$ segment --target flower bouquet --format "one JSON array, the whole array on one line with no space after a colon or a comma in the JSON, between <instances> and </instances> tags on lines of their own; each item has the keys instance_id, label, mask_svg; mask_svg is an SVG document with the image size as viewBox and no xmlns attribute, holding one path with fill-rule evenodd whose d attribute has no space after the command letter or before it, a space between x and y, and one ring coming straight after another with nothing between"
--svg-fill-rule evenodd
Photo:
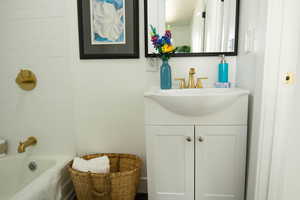
<instances>
[{"instance_id":1,"label":"flower bouquet","mask_svg":"<svg viewBox=\"0 0 300 200\"><path fill-rule=\"evenodd\" d=\"M175 53L177 49L172 44L172 34L170 30L167 30L163 36L160 36L157 32L156 27L155 29L152 25L151 28L151 41L159 56L162 59L163 63L160 69L161 81L161 89L171 89L172 87L172 83L171 68L168 62L169 58L170 60L171 55Z\"/></svg>"}]
</instances>

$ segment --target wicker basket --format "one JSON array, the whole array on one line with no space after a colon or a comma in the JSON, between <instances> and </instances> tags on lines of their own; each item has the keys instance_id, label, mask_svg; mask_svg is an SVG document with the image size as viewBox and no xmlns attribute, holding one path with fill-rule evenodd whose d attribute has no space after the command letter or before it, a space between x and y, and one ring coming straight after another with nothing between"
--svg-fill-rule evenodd
<instances>
[{"instance_id":1,"label":"wicker basket","mask_svg":"<svg viewBox=\"0 0 300 200\"><path fill-rule=\"evenodd\" d=\"M139 181L141 167L142 163L140 158L134 155L124 154L95 154L91 155L88 155L81 157L87 160L103 156L108 156L110 161L110 174L100 174L85 172L81 172L76 170L72 168L73 160L68 165L68 169L71 175L72 180L78 200L134 200L136 194Z\"/></svg>"}]
</instances>

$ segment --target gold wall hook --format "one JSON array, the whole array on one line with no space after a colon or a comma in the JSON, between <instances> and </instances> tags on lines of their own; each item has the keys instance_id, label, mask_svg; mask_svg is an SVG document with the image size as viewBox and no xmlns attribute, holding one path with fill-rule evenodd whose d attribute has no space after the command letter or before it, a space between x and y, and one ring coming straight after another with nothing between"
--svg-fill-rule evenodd
<instances>
[{"instance_id":1,"label":"gold wall hook","mask_svg":"<svg viewBox=\"0 0 300 200\"><path fill-rule=\"evenodd\" d=\"M22 69L18 74L16 79L16 83L18 84L20 88L27 91L31 91L32 90L36 87L37 83L37 79L35 75L32 71L26 69Z\"/></svg>"}]
</instances>

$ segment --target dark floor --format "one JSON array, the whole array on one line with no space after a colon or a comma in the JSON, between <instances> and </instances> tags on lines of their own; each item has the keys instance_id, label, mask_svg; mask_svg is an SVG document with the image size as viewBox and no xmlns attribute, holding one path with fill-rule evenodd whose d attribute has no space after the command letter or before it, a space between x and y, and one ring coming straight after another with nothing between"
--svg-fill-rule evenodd
<instances>
[{"instance_id":1,"label":"dark floor","mask_svg":"<svg viewBox=\"0 0 300 200\"><path fill-rule=\"evenodd\" d=\"M147 200L148 198L147 194L137 194L136 199L137 200Z\"/></svg>"}]
</instances>

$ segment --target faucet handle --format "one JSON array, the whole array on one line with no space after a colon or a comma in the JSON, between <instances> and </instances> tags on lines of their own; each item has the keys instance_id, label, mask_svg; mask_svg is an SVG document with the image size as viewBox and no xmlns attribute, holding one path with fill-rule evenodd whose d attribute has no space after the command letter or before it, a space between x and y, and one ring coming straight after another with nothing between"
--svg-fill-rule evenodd
<instances>
[{"instance_id":1,"label":"faucet handle","mask_svg":"<svg viewBox=\"0 0 300 200\"><path fill-rule=\"evenodd\" d=\"M197 78L197 81L196 88L203 88L202 80L206 80L209 78L207 77L200 77L202 78Z\"/></svg>"},{"instance_id":2,"label":"faucet handle","mask_svg":"<svg viewBox=\"0 0 300 200\"><path fill-rule=\"evenodd\" d=\"M180 81L179 84L179 88L182 89L186 88L185 78L175 78L175 80Z\"/></svg>"}]
</instances>

